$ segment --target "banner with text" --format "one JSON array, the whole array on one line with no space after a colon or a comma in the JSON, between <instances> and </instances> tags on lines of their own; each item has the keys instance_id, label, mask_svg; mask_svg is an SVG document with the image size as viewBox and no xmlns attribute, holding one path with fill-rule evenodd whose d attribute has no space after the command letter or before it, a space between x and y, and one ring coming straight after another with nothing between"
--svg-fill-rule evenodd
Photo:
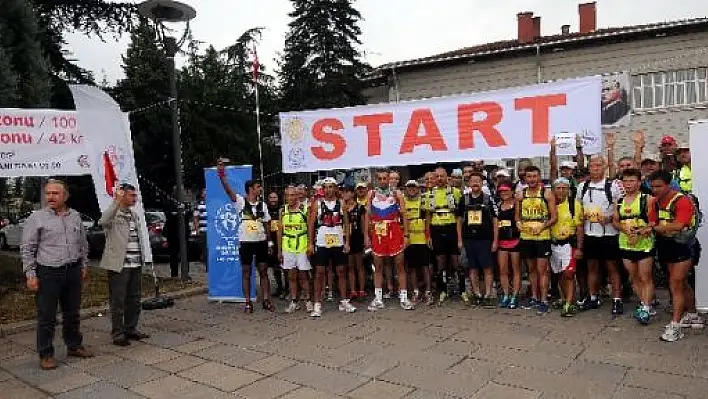
<instances>
[{"instance_id":1,"label":"banner with text","mask_svg":"<svg viewBox=\"0 0 708 399\"><path fill-rule=\"evenodd\" d=\"M9 177L69 175L84 175L90 173L90 163L85 149L83 136L77 120L75 111L66 111L43 109L0 109L0 178Z\"/></svg>"},{"instance_id":2,"label":"banner with text","mask_svg":"<svg viewBox=\"0 0 708 399\"><path fill-rule=\"evenodd\" d=\"M467 161L471 159L493 159L544 156L548 155L550 138L557 134L583 135L586 155L601 152L601 104L602 78L598 76L481 93L395 103L388 103L346 108L280 113L280 126L284 172L288 173L368 167L410 165L428 163ZM560 150L558 155L572 155L574 148L567 154Z\"/></svg>"},{"instance_id":3,"label":"banner with text","mask_svg":"<svg viewBox=\"0 0 708 399\"><path fill-rule=\"evenodd\" d=\"M708 240L708 220L705 220L708 201L708 180L704 177L708 175L708 160L701 157L699 152L708 148L708 120L689 121L689 144L692 152L699 155L692 159L691 165L692 175L699 178L693 179L693 193L697 198L703 212L704 219L700 225L698 232L698 240L703 245L704 251L704 255L700 257L700 263L695 269L695 294L696 306L700 311L704 312L708 311L708 261L706 261L705 250Z\"/></svg>"}]
</instances>

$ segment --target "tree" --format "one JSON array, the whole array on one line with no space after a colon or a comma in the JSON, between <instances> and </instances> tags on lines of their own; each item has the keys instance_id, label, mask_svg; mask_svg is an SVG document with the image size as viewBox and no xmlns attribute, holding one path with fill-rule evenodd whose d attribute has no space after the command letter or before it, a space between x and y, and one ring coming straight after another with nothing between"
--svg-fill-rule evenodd
<instances>
[{"instance_id":1,"label":"tree","mask_svg":"<svg viewBox=\"0 0 708 399\"><path fill-rule=\"evenodd\" d=\"M361 59L361 53L356 49L361 43L359 39L361 31L357 24L362 18L359 12L352 6L353 0L292 0L295 9L289 14L292 19L286 36L284 52L280 67L281 110L294 110L357 105L366 102L362 92L364 85L362 78L370 68Z\"/></svg>"},{"instance_id":2,"label":"tree","mask_svg":"<svg viewBox=\"0 0 708 399\"><path fill-rule=\"evenodd\" d=\"M18 78L6 52L1 44L3 43L2 35L0 35L0 106L5 107L17 107L17 86ZM2 31L2 27L0 27L0 32Z\"/></svg>"}]
</instances>

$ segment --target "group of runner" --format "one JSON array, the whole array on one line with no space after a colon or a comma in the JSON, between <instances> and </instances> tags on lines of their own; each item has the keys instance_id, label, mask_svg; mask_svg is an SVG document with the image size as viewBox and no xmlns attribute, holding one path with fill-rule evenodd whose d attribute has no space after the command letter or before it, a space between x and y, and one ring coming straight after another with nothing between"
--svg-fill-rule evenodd
<instances>
[{"instance_id":1,"label":"group of runner","mask_svg":"<svg viewBox=\"0 0 708 399\"><path fill-rule=\"evenodd\" d=\"M525 159L519 161L516 181L505 168L485 172L484 163L477 160L449 173L439 166L419 180L409 180L400 187L400 174L393 170L377 170L372 187L366 182L341 187L333 177L319 181L310 194L305 186L289 186L284 190L285 204L279 207L277 194L271 193L266 204L262 201L259 182L246 182L246 199L234 193L224 177L223 165L217 166L225 189L241 213L239 232L245 297L250 298L250 263L255 259L259 269L263 309L273 310L267 273L268 263L280 265L286 273L290 302L285 311L290 314L300 309L301 300L312 317L321 317L323 300L332 300L334 285L338 288L339 311L356 312L354 301L368 301L366 257L372 257L373 295L367 307L370 312L385 308L384 300L397 293L401 309L412 310L417 304L442 305L454 294L472 306L535 309L540 316L549 313L552 307L559 307L561 316L570 317L580 310L600 309L602 287L609 284L612 316L624 314L623 296L633 291L639 301L632 315L642 324L649 324L655 315L654 264L656 260L667 269L673 314L661 338L671 343L683 337L682 328L703 328L703 322L696 309L690 277L701 251L695 235L700 218L698 200L692 193L690 149L670 136L663 137L658 154L645 155L644 132L634 133L635 156L614 160L615 135L606 136L607 154L591 156L585 169L581 143L578 139L576 162L559 163L553 142L550 153L550 185L542 182L542 170ZM522 269L527 273L530 289L522 294ZM253 312L253 304L247 301L245 311Z\"/></svg>"}]
</instances>

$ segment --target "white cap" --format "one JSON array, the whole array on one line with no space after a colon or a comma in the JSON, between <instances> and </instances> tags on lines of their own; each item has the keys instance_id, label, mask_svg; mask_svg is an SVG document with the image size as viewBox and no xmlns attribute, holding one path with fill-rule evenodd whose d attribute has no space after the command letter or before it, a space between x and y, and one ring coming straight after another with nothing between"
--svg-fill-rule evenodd
<instances>
[{"instance_id":1,"label":"white cap","mask_svg":"<svg viewBox=\"0 0 708 399\"><path fill-rule=\"evenodd\" d=\"M331 177L328 177L322 180L322 185L337 185L337 180Z\"/></svg>"},{"instance_id":2,"label":"white cap","mask_svg":"<svg viewBox=\"0 0 708 399\"><path fill-rule=\"evenodd\" d=\"M655 162L661 162L661 158L660 154L656 153L645 153L642 157L642 161L646 161L647 160Z\"/></svg>"},{"instance_id":3,"label":"white cap","mask_svg":"<svg viewBox=\"0 0 708 399\"><path fill-rule=\"evenodd\" d=\"M364 188L368 188L368 184L366 182L362 181L361 181L356 184L356 188L362 187Z\"/></svg>"},{"instance_id":4,"label":"white cap","mask_svg":"<svg viewBox=\"0 0 708 399\"><path fill-rule=\"evenodd\" d=\"M574 169L577 167L577 163L572 161L565 161L560 163L560 168L567 168Z\"/></svg>"},{"instance_id":5,"label":"white cap","mask_svg":"<svg viewBox=\"0 0 708 399\"><path fill-rule=\"evenodd\" d=\"M498 176L509 177L511 176L509 172L506 168L501 168L497 170L494 175L495 177Z\"/></svg>"},{"instance_id":6,"label":"white cap","mask_svg":"<svg viewBox=\"0 0 708 399\"><path fill-rule=\"evenodd\" d=\"M406 187L419 187L419 183L415 180L408 180L405 184Z\"/></svg>"},{"instance_id":7,"label":"white cap","mask_svg":"<svg viewBox=\"0 0 708 399\"><path fill-rule=\"evenodd\" d=\"M685 142L683 142L676 148L679 149L690 149L690 147L689 143Z\"/></svg>"}]
</instances>

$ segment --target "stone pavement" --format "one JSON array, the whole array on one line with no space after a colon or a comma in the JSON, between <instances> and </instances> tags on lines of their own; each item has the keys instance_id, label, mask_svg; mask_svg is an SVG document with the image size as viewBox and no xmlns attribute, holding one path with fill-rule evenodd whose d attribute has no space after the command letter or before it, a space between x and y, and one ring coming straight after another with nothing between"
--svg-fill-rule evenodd
<instances>
[{"instance_id":1,"label":"stone pavement","mask_svg":"<svg viewBox=\"0 0 708 399\"><path fill-rule=\"evenodd\" d=\"M153 335L149 340L123 349L110 344L108 333L109 318L99 317L83 321L86 344L98 354L89 360L66 359L64 345L58 346L59 369L47 372L38 370L32 331L0 339L0 399L55 398L59 399L200 398L270 398L293 399L340 398L426 399L431 398L672 398L708 398L707 338L701 333L688 333L684 340L670 345L657 339L669 316L660 311L660 320L648 327L641 327L627 316L611 321L608 308L562 320L556 312L541 318L531 311L466 309L460 303L450 303L441 308L423 308L406 312L393 305L376 315L361 310L351 315L341 314L328 304L322 319L312 320L303 312L292 315L266 313L258 308L253 315L244 315L235 304L208 303L203 296L179 301L173 309L143 312L143 329Z\"/></svg>"}]
</instances>

